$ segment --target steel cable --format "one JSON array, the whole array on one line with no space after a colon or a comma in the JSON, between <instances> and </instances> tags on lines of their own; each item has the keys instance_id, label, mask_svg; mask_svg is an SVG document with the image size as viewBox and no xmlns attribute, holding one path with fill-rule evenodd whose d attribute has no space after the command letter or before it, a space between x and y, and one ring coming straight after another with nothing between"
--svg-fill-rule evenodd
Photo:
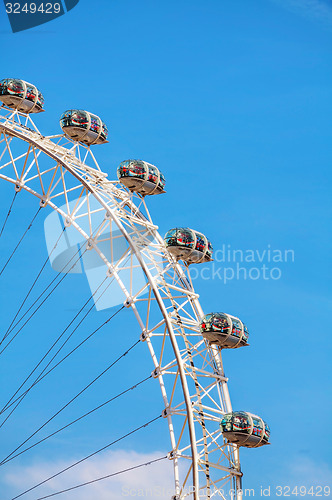
<instances>
[{"instance_id":1,"label":"steel cable","mask_svg":"<svg viewBox=\"0 0 332 500\"><path fill-rule=\"evenodd\" d=\"M52 359L29 388L8 405L0 414L3 413L12 406L18 401L23 399L28 392L37 384L47 376L64 361L72 354L77 350L88 340L104 326L110 322L120 311L124 309L125 306L122 306L88 336L58 362L48 371L45 374L44 372L53 360L55 356ZM5 422L17 407L17 404L14 409L6 419L0 426L1 429Z\"/></svg>"},{"instance_id":2,"label":"steel cable","mask_svg":"<svg viewBox=\"0 0 332 500\"><path fill-rule=\"evenodd\" d=\"M97 482L116 476L126 472L131 472L129 471L135 470L142 467L147 466L160 461L164 460L168 458L167 455L153 460L125 469L116 472L87 482L79 484L69 488L54 493L46 496L40 497L36 500L42 500L56 496L61 494L67 492L77 489L84 486L90 485ZM17 498L19 497L14 497ZM16 499L11 499L14 500Z\"/></svg>"},{"instance_id":3,"label":"steel cable","mask_svg":"<svg viewBox=\"0 0 332 500\"><path fill-rule=\"evenodd\" d=\"M48 285L43 291L31 305L14 325L11 329L7 329L5 336L0 343L0 346L4 340L8 335L6 334L10 333L15 330L15 329L22 321L31 310L38 302L52 285L59 277L59 276L64 273L66 277L68 275L72 268L73 269L77 263L81 258L85 252L85 251L79 257L75 262L73 266L67 271L65 273L65 270L69 265L74 258L79 254L83 246L83 244L75 253L71 258L56 275ZM52 289L54 291L56 287Z\"/></svg>"},{"instance_id":4,"label":"steel cable","mask_svg":"<svg viewBox=\"0 0 332 500\"><path fill-rule=\"evenodd\" d=\"M6 226L7 222L12 210L14 202L15 202L16 197L18 193L17 190L15 193L9 209L6 217L2 227L1 230L0 235L0 239Z\"/></svg>"},{"instance_id":5,"label":"steel cable","mask_svg":"<svg viewBox=\"0 0 332 500\"><path fill-rule=\"evenodd\" d=\"M42 485L76 466L90 458L107 449L127 437L144 428L145 428L162 417L162 415L158 415L158 416L144 424L138 427L114 441L110 443L80 460L63 469L57 473L49 477L41 482L18 495L12 498L11 500L15 500L20 497ZM160 460L168 457L166 456L159 459Z\"/></svg>"},{"instance_id":6,"label":"steel cable","mask_svg":"<svg viewBox=\"0 0 332 500\"><path fill-rule=\"evenodd\" d=\"M31 221L29 225L25 231L14 249L11 254L2 268L0 272L0 278L12 258L16 252L27 233L31 228L37 216L42 208L43 207L39 207L37 211Z\"/></svg>"},{"instance_id":7,"label":"steel cable","mask_svg":"<svg viewBox=\"0 0 332 500\"><path fill-rule=\"evenodd\" d=\"M46 297L38 306L29 317L25 322L6 345L0 352L0 356L8 347L11 343L23 329L32 318L38 311L46 301L52 294L67 276L71 269L73 269L77 263L82 257L87 250L86 248L84 251L79 257L70 269L70 270L63 275L59 282L55 285L51 291ZM13 331L16 325L15 325L11 331L10 333Z\"/></svg>"},{"instance_id":8,"label":"steel cable","mask_svg":"<svg viewBox=\"0 0 332 500\"><path fill-rule=\"evenodd\" d=\"M26 378L10 399L4 406L0 411L0 415L2 414L11 402L26 383L57 344L61 339L66 332L74 322L87 305L107 279L107 276L95 291L84 304L79 311L67 326L58 337L42 358ZM94 304L88 311L81 321L75 328L71 334L62 345L55 355L48 364L47 364L42 373L43 374L54 359L71 337L78 328L83 321L91 311L94 306Z\"/></svg>"},{"instance_id":9,"label":"steel cable","mask_svg":"<svg viewBox=\"0 0 332 500\"><path fill-rule=\"evenodd\" d=\"M12 456L7 460L0 463L0 466L4 465L12 460L28 451L38 445L44 442L55 435L64 430L83 419L117 399L121 396L135 389L148 380L152 378L152 374L136 384L125 390L108 400L79 417L57 430L42 439L30 446L21 451L15 455Z\"/></svg>"},{"instance_id":10,"label":"steel cable","mask_svg":"<svg viewBox=\"0 0 332 500\"><path fill-rule=\"evenodd\" d=\"M40 277L50 258L52 254L56 248L66 228L64 228L61 233L53 248L49 254L43 265L25 297L16 313L9 326L3 338L0 343L0 346L10 333L11 328L16 319L23 307Z\"/></svg>"},{"instance_id":11,"label":"steel cable","mask_svg":"<svg viewBox=\"0 0 332 500\"><path fill-rule=\"evenodd\" d=\"M0 464L7 460L21 448L25 444L41 430L47 425L57 416L63 411L81 395L106 373L131 351L134 348L142 341L139 339L128 349L122 354L113 362L102 372L96 377L86 386L67 403L59 410L34 432L23 442L7 456L2 460Z\"/></svg>"}]
</instances>

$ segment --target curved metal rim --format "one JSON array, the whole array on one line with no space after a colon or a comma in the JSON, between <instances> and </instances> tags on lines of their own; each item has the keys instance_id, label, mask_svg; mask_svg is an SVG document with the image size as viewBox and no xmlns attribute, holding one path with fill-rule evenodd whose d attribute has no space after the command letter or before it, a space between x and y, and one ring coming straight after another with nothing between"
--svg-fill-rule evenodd
<instances>
[{"instance_id":1,"label":"curved metal rim","mask_svg":"<svg viewBox=\"0 0 332 500\"><path fill-rule=\"evenodd\" d=\"M44 145L40 144L45 138L41 138L37 141L3 124L0 124L0 129L7 133L20 139L40 150L55 161L56 163L60 164L84 186L94 197L110 216L127 241L129 246L139 262L154 295L164 319L169 334L175 357L177 361L188 418L188 426L191 446L192 460L193 496L194 500L199 500L198 456L197 451L195 430L192 406L188 387L187 380L173 327L158 288L146 264L142 258L139 250L131 238L123 225L115 213L110 212L109 208L105 202L87 179L80 175L65 161ZM16 188L26 190L40 199L43 205L49 204L51 208L66 217L66 215L55 204L48 200L46 200L36 192L27 186L16 183ZM218 350L215 346L210 346L210 350L221 374L223 374L223 370ZM178 262L168 253L169 260L180 275L182 270ZM88 236L74 220L70 220L73 225L84 237L87 241L90 240ZM231 409L227 383L222 382L226 397L226 406ZM93 242L91 242L95 249L106 265L111 266L107 259ZM198 310L202 316L203 314L197 297L193 299ZM156 231L156 236L160 244L164 244L161 236ZM137 320L139 316L135 310L135 305L130 303ZM95 170L96 177L100 177L101 171ZM158 374L159 381L162 385L162 374ZM121 280L117 278L118 283L121 287ZM1 177L11 182L10 178ZM167 414L167 418L171 420L171 416Z\"/></svg>"}]
</instances>

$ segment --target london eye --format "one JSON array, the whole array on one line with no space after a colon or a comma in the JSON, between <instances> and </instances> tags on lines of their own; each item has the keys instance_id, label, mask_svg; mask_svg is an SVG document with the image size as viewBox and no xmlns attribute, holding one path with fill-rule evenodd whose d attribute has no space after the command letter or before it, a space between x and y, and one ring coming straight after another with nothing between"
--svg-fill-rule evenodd
<instances>
[{"instance_id":1,"label":"london eye","mask_svg":"<svg viewBox=\"0 0 332 500\"><path fill-rule=\"evenodd\" d=\"M97 159L98 145L107 144L108 130L102 118L86 110L70 109L59 115L62 130L47 137L38 128L38 113L43 112L44 102L42 94L35 85L16 79L8 78L0 82L0 97L2 104L0 118L0 180L6 181L15 196L8 212L3 210L3 237L17 198L24 191L34 196L37 213L56 213L60 222L59 231L51 237L48 245L49 261L59 270L59 277L69 274L83 257L93 271L97 266L103 275L92 290L92 295L111 286L121 298L121 307L127 315L132 313L137 321L140 333L135 342L145 345L151 357L151 376L160 387L163 404L159 414L169 432L169 449L166 457L159 457L173 464L173 500L223 498L242 499L242 472L239 451L240 447L254 448L269 444L270 432L268 425L261 417L232 407L222 356L224 349L236 349L249 345L249 330L240 318L226 312L203 311L190 275L190 268L213 260L213 244L204 233L204 228L175 227L169 230L165 236L160 235L156 223L149 210L149 197L156 195L167 196L167 172L161 172L158 167L142 159L127 159L110 171L100 166ZM2 402L1 416L3 425L14 409L45 374L46 370L31 384L33 377L29 377L9 400ZM1 353L14 340L32 312L37 311L38 304L26 314L22 306L2 337ZM59 252L61 242L70 230L81 244L67 245L65 252ZM28 446L23 444L1 460L0 465L4 467ZM5 261L0 274L5 273L15 255L16 246ZM144 278L137 282L138 270ZM26 493L36 486L28 484Z\"/></svg>"}]
</instances>

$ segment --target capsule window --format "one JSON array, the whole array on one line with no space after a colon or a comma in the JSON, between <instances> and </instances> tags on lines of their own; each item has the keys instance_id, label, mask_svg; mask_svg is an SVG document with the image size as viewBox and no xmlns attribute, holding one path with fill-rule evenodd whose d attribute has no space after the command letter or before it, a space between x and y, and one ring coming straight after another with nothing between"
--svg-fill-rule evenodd
<instances>
[{"instance_id":1,"label":"capsule window","mask_svg":"<svg viewBox=\"0 0 332 500\"><path fill-rule=\"evenodd\" d=\"M160 188L164 189L166 181L164 176L161 172L160 174L159 187L162 187Z\"/></svg>"},{"instance_id":2,"label":"capsule window","mask_svg":"<svg viewBox=\"0 0 332 500\"><path fill-rule=\"evenodd\" d=\"M264 421L265 428L264 437L267 440L269 440L270 436L270 429L267 423Z\"/></svg>"},{"instance_id":3,"label":"capsule window","mask_svg":"<svg viewBox=\"0 0 332 500\"><path fill-rule=\"evenodd\" d=\"M155 166L149 165L148 170L148 181L152 182L156 184L158 180L158 171Z\"/></svg>"},{"instance_id":4,"label":"capsule window","mask_svg":"<svg viewBox=\"0 0 332 500\"><path fill-rule=\"evenodd\" d=\"M216 328L213 328L223 333L227 333L227 329L228 330L230 325L229 324L226 317L223 317L219 315L220 316L215 316L213 320L213 326Z\"/></svg>"},{"instance_id":5,"label":"capsule window","mask_svg":"<svg viewBox=\"0 0 332 500\"><path fill-rule=\"evenodd\" d=\"M7 89L8 79L7 79L0 81L0 95L7 95Z\"/></svg>"},{"instance_id":6,"label":"capsule window","mask_svg":"<svg viewBox=\"0 0 332 500\"><path fill-rule=\"evenodd\" d=\"M206 244L205 240L202 234L196 233L196 245L195 249L201 252L204 252Z\"/></svg>"},{"instance_id":7,"label":"capsule window","mask_svg":"<svg viewBox=\"0 0 332 500\"><path fill-rule=\"evenodd\" d=\"M30 85L27 85L26 99L32 101L33 103L36 99L37 95L37 90L34 86Z\"/></svg>"},{"instance_id":8,"label":"capsule window","mask_svg":"<svg viewBox=\"0 0 332 500\"><path fill-rule=\"evenodd\" d=\"M71 113L69 110L61 115L60 122L61 127L65 127L70 125L71 123Z\"/></svg>"},{"instance_id":9,"label":"capsule window","mask_svg":"<svg viewBox=\"0 0 332 500\"><path fill-rule=\"evenodd\" d=\"M239 320L235 319L232 318L232 324L233 322L232 329L232 335L237 336L235 337L240 337L242 332L242 326Z\"/></svg>"},{"instance_id":10,"label":"capsule window","mask_svg":"<svg viewBox=\"0 0 332 500\"><path fill-rule=\"evenodd\" d=\"M129 172L131 176L134 176L138 178L145 179L146 169L146 168L143 162L138 162L136 163L131 163L129 167Z\"/></svg>"},{"instance_id":11,"label":"capsule window","mask_svg":"<svg viewBox=\"0 0 332 500\"><path fill-rule=\"evenodd\" d=\"M212 257L213 249L211 242L208 239L208 246L207 250L206 255L211 258Z\"/></svg>"},{"instance_id":12,"label":"capsule window","mask_svg":"<svg viewBox=\"0 0 332 500\"><path fill-rule=\"evenodd\" d=\"M250 423L248 417L245 415L235 415L233 419L233 429L234 431L238 430L242 432L250 433Z\"/></svg>"},{"instance_id":13,"label":"capsule window","mask_svg":"<svg viewBox=\"0 0 332 500\"><path fill-rule=\"evenodd\" d=\"M165 237L165 241L167 246L177 246L177 229L172 229L168 231Z\"/></svg>"},{"instance_id":14,"label":"capsule window","mask_svg":"<svg viewBox=\"0 0 332 500\"><path fill-rule=\"evenodd\" d=\"M221 425L223 430L226 431L232 431L233 427L232 418L232 414L226 414L221 421Z\"/></svg>"},{"instance_id":15,"label":"capsule window","mask_svg":"<svg viewBox=\"0 0 332 500\"><path fill-rule=\"evenodd\" d=\"M42 94L40 94L42 93L38 91L38 95L37 104L38 106L43 107L44 105L44 98Z\"/></svg>"},{"instance_id":16,"label":"capsule window","mask_svg":"<svg viewBox=\"0 0 332 500\"><path fill-rule=\"evenodd\" d=\"M102 136L106 139L108 135L108 129L105 123L102 123Z\"/></svg>"},{"instance_id":17,"label":"capsule window","mask_svg":"<svg viewBox=\"0 0 332 500\"><path fill-rule=\"evenodd\" d=\"M99 134L101 127L101 123L100 118L94 115L90 115L91 119L91 122L90 129L97 134Z\"/></svg>"},{"instance_id":18,"label":"capsule window","mask_svg":"<svg viewBox=\"0 0 332 500\"><path fill-rule=\"evenodd\" d=\"M194 243L194 237L192 232L186 229L182 229L177 231L177 243L181 245L182 246L192 248Z\"/></svg>"},{"instance_id":19,"label":"capsule window","mask_svg":"<svg viewBox=\"0 0 332 500\"><path fill-rule=\"evenodd\" d=\"M261 437L263 429L263 425L261 420L254 417L252 417L253 423L253 430L252 434L256 436Z\"/></svg>"},{"instance_id":20,"label":"capsule window","mask_svg":"<svg viewBox=\"0 0 332 500\"><path fill-rule=\"evenodd\" d=\"M123 165L119 168L119 172L121 177L129 177L130 175L130 171L129 167L130 163L129 162Z\"/></svg>"},{"instance_id":21,"label":"capsule window","mask_svg":"<svg viewBox=\"0 0 332 500\"><path fill-rule=\"evenodd\" d=\"M89 124L89 121L88 116L86 113L79 111L77 111L73 113L69 119L69 121L71 121L72 122L68 124L71 125L76 126L82 128L88 128Z\"/></svg>"},{"instance_id":22,"label":"capsule window","mask_svg":"<svg viewBox=\"0 0 332 500\"><path fill-rule=\"evenodd\" d=\"M243 328L244 330L243 334L243 338L246 342L247 341L249 336L249 332L247 326L243 324Z\"/></svg>"},{"instance_id":23,"label":"capsule window","mask_svg":"<svg viewBox=\"0 0 332 500\"><path fill-rule=\"evenodd\" d=\"M118 168L118 172L120 177L127 177L129 173L129 169L130 161L128 160L121 163Z\"/></svg>"},{"instance_id":24,"label":"capsule window","mask_svg":"<svg viewBox=\"0 0 332 500\"><path fill-rule=\"evenodd\" d=\"M204 316L205 323L210 323L213 318L213 313L211 313Z\"/></svg>"},{"instance_id":25,"label":"capsule window","mask_svg":"<svg viewBox=\"0 0 332 500\"><path fill-rule=\"evenodd\" d=\"M139 161L138 161L134 163L134 162L130 160L126 160L119 165L118 170L120 177L134 177L138 178L145 179L145 172L146 172L144 163Z\"/></svg>"},{"instance_id":26,"label":"capsule window","mask_svg":"<svg viewBox=\"0 0 332 500\"><path fill-rule=\"evenodd\" d=\"M8 87L7 85L8 93L14 96L23 98L24 96L25 90L23 82L19 80L9 80Z\"/></svg>"}]
</instances>

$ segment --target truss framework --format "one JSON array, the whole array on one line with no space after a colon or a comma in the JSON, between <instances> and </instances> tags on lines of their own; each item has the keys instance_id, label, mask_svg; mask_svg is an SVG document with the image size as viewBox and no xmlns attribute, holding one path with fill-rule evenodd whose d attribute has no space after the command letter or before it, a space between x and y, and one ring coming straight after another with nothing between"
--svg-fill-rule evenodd
<instances>
[{"instance_id":1,"label":"truss framework","mask_svg":"<svg viewBox=\"0 0 332 500\"><path fill-rule=\"evenodd\" d=\"M65 226L75 228L86 243L88 249L93 250L107 270L107 276L115 280L123 295L124 304L133 311L141 330L141 339L148 347L154 366L153 376L159 381L164 404L163 415L168 425L171 444L169 456L174 466L174 499L209 499L213 497L242 500L241 473L238 447L224 441L219 425L223 414L232 410L227 383L223 368L220 348L208 344L202 337L199 330L199 320L203 315L198 296L193 287L188 267L174 260L166 249L157 227L152 220L144 198L130 192L116 181L108 181L106 173L102 172L90 148L74 142L64 135L43 137L29 116L3 107L0 117L0 178L13 184L16 191L25 190L38 198L41 207L49 206L61 216ZM114 256L114 249L119 233L126 239L126 248L121 256ZM136 268L143 269L146 283L137 291L134 286ZM122 279L124 272L131 274L129 282Z\"/></svg>"}]
</instances>

